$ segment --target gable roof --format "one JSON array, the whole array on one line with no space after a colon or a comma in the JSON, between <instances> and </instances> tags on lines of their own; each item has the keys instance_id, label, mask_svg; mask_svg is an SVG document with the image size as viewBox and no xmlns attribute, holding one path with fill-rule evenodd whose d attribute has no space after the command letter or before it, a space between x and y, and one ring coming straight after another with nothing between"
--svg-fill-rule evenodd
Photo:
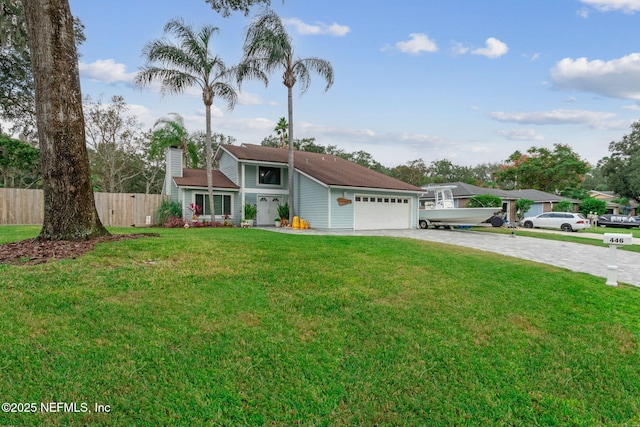
<instances>
[{"instance_id":1,"label":"gable roof","mask_svg":"<svg viewBox=\"0 0 640 427\"><path fill-rule=\"evenodd\" d=\"M354 163L334 155L300 151L295 150L294 155L294 161L295 169L307 175L328 186L336 186L366 188L385 189L416 192L422 193L424 191L420 188ZM240 161L270 162L288 165L288 149L268 147L250 144L244 144L239 146L223 144L219 147Z\"/></svg>"},{"instance_id":2,"label":"gable roof","mask_svg":"<svg viewBox=\"0 0 640 427\"><path fill-rule=\"evenodd\" d=\"M539 190L531 189L524 189L520 190L509 190L508 192L514 196L511 197L519 199L523 198L532 200L536 202L554 202L552 203L560 202L566 200L570 201L574 203L580 203L580 200L573 199L559 195L544 192Z\"/></svg>"},{"instance_id":3,"label":"gable roof","mask_svg":"<svg viewBox=\"0 0 640 427\"><path fill-rule=\"evenodd\" d=\"M206 188L208 186L206 170L202 169L197 169L183 168L183 177L172 177L178 187L202 187ZM238 189L240 188L236 185L219 170L212 170L213 188L224 189Z\"/></svg>"}]
</instances>

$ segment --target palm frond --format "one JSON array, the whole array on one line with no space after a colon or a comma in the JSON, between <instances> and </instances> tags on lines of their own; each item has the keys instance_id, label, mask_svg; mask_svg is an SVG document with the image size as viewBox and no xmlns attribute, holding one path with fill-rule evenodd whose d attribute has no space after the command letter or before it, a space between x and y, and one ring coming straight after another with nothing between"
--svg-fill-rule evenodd
<instances>
[{"instance_id":1,"label":"palm frond","mask_svg":"<svg viewBox=\"0 0 640 427\"><path fill-rule=\"evenodd\" d=\"M226 102L228 110L232 110L234 108L238 98L238 95L235 89L230 84L223 82L215 82L212 86L214 96L220 98Z\"/></svg>"},{"instance_id":2,"label":"palm frond","mask_svg":"<svg viewBox=\"0 0 640 427\"><path fill-rule=\"evenodd\" d=\"M142 67L139 71L135 78L136 84L141 85L149 84L153 81L160 81L161 85L161 91L164 93L182 93L185 89L194 85L195 84L202 86L197 76L192 75L181 71L157 67Z\"/></svg>"},{"instance_id":3,"label":"palm frond","mask_svg":"<svg viewBox=\"0 0 640 427\"><path fill-rule=\"evenodd\" d=\"M311 80L310 72L312 71L324 79L327 84L324 90L326 91L333 85L334 79L333 69L329 61L314 57L302 59L296 61L293 65L293 72L300 83L300 89L301 93L305 93L309 87Z\"/></svg>"}]
</instances>

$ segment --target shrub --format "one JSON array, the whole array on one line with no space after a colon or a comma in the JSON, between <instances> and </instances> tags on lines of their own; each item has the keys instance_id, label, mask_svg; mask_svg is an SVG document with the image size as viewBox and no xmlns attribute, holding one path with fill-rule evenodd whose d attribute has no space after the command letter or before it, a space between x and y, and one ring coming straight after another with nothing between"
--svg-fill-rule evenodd
<instances>
[{"instance_id":1,"label":"shrub","mask_svg":"<svg viewBox=\"0 0 640 427\"><path fill-rule=\"evenodd\" d=\"M592 198L584 199L580 205L579 210L584 216L588 215L592 212L594 212L598 215L603 215L607 210L605 201Z\"/></svg>"},{"instance_id":2,"label":"shrub","mask_svg":"<svg viewBox=\"0 0 640 427\"><path fill-rule=\"evenodd\" d=\"M484 194L480 195L477 195L471 198L468 203L466 207L495 207L502 208L502 199L497 196L489 194Z\"/></svg>"},{"instance_id":3,"label":"shrub","mask_svg":"<svg viewBox=\"0 0 640 427\"><path fill-rule=\"evenodd\" d=\"M178 218L182 218L182 207L180 203L175 202L168 200L163 200L163 201L158 208L156 214L156 223L163 225L168 221L170 217Z\"/></svg>"},{"instance_id":4,"label":"shrub","mask_svg":"<svg viewBox=\"0 0 640 427\"><path fill-rule=\"evenodd\" d=\"M247 220L251 220L256 218L257 210L257 206L254 204L250 204L248 203L244 205L244 219Z\"/></svg>"},{"instance_id":5,"label":"shrub","mask_svg":"<svg viewBox=\"0 0 640 427\"><path fill-rule=\"evenodd\" d=\"M574 210L574 204L568 200L564 200L554 205L552 209L553 212L573 212Z\"/></svg>"},{"instance_id":6,"label":"shrub","mask_svg":"<svg viewBox=\"0 0 640 427\"><path fill-rule=\"evenodd\" d=\"M173 216L169 216L165 222L163 222L163 227L170 228L179 228L184 227L184 222L182 218Z\"/></svg>"},{"instance_id":7,"label":"shrub","mask_svg":"<svg viewBox=\"0 0 640 427\"><path fill-rule=\"evenodd\" d=\"M534 201L529 199L526 199L522 198L524 199L518 199L516 202L517 217L520 219L524 218L526 214L534 203Z\"/></svg>"},{"instance_id":8,"label":"shrub","mask_svg":"<svg viewBox=\"0 0 640 427\"><path fill-rule=\"evenodd\" d=\"M278 207L278 214L280 219L284 219L288 220L289 218L289 208L288 203L286 203L282 205L279 204Z\"/></svg>"}]
</instances>

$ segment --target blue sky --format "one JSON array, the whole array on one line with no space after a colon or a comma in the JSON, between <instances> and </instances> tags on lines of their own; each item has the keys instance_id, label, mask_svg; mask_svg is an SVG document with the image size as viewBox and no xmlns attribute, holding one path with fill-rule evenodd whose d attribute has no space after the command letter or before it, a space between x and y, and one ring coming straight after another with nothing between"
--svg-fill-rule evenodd
<instances>
[{"instance_id":1,"label":"blue sky","mask_svg":"<svg viewBox=\"0 0 640 427\"><path fill-rule=\"evenodd\" d=\"M294 92L294 137L315 137L318 144L335 145L347 151L365 150L385 166L393 167L421 157L426 163L447 158L457 165L473 166L480 163L505 161L515 150L525 151L532 146L552 148L554 143L567 144L592 165L608 154L608 142L620 140L640 116L640 0L482 0L324 1L272 0L272 7L286 23L299 57L317 56L333 63L336 83L325 93L323 80L314 74L309 91L302 96ZM106 101L113 95L121 95L148 129L159 118L173 112L181 113L190 132L205 129L204 108L197 87L182 95L161 95L158 86L135 88L131 81L144 62L141 52L146 42L162 37L164 24L177 16L195 27L209 24L221 28L210 49L232 66L240 60L244 32L251 18L238 14L226 19L217 14L202 0L104 1L70 0L72 12L84 22L87 41L81 46L80 70L83 94ZM282 85L280 72L275 74L267 88L253 81L242 86L240 101L232 112L214 100L213 131L233 136L241 143L259 143L273 133L277 120L287 114L286 88Z\"/></svg>"}]
</instances>

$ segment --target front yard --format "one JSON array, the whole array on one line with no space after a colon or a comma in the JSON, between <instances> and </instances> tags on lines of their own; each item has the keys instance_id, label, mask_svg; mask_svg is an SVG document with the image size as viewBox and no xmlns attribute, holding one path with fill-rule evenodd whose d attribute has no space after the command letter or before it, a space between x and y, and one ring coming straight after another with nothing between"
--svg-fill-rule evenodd
<instances>
[{"instance_id":1,"label":"front yard","mask_svg":"<svg viewBox=\"0 0 640 427\"><path fill-rule=\"evenodd\" d=\"M253 229L154 229L161 237L98 244L93 252L77 259L32 266L0 265L0 369L1 402L38 403L37 413L0 412L0 425L42 426L65 425L149 426L318 425L322 426L421 425L632 425L640 423L640 350L640 289L604 286L600 278L482 252L421 241L375 237L289 235ZM36 236L39 227L0 227L0 243ZM88 411L43 412L40 403L86 403Z\"/></svg>"}]
</instances>

